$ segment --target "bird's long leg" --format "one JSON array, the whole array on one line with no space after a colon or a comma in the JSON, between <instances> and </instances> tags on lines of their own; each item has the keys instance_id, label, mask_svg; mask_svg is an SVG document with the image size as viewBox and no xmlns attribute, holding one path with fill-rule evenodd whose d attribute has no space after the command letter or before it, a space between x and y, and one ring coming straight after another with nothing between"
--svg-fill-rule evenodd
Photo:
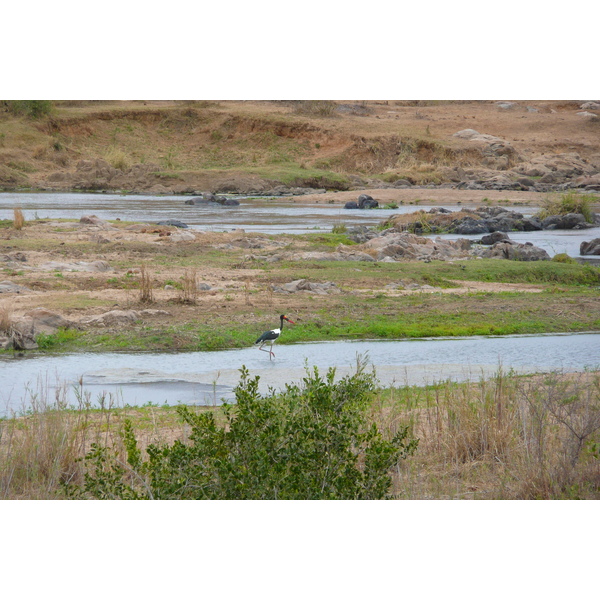
<instances>
[{"instance_id":1,"label":"bird's long leg","mask_svg":"<svg viewBox=\"0 0 600 600\"><path fill-rule=\"evenodd\" d=\"M272 351L273 346L273 342L272 341L270 348L270 359L271 361L271 356L275 357L275 355Z\"/></svg>"},{"instance_id":2,"label":"bird's long leg","mask_svg":"<svg viewBox=\"0 0 600 600\"><path fill-rule=\"evenodd\" d=\"M270 360L271 358L271 350L267 349L264 349L263 347L266 342L266 341L260 345L258 349L262 351L269 352L270 354Z\"/></svg>"}]
</instances>

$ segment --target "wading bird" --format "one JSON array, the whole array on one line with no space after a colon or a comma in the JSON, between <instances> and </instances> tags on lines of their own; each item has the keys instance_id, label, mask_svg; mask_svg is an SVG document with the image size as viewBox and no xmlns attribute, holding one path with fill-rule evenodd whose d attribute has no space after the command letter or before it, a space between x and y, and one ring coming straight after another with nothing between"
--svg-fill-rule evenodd
<instances>
[{"instance_id":1,"label":"wading bird","mask_svg":"<svg viewBox=\"0 0 600 600\"><path fill-rule=\"evenodd\" d=\"M269 358L276 356L272 351L273 343L278 339L281 334L283 328L284 320L290 323L295 324L294 322L286 316L282 314L280 317L280 328L271 330L265 332L256 340L255 345L260 343L259 350L269 352ZM263 346L268 343L270 343L270 349L268 350L263 348Z\"/></svg>"}]
</instances>

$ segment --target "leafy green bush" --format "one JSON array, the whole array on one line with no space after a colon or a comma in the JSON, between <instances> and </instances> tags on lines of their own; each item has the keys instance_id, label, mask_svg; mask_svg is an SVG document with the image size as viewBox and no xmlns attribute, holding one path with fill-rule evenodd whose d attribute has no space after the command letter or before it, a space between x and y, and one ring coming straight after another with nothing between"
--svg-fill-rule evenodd
<instances>
[{"instance_id":1,"label":"leafy green bush","mask_svg":"<svg viewBox=\"0 0 600 600\"><path fill-rule=\"evenodd\" d=\"M176 408L184 422L191 427L190 443L176 441L171 445L148 445L146 460L138 446L131 425L127 423L123 433L125 460L117 450L95 445L85 457L87 469L83 488L71 488L70 495L81 497L131 499L380 499L387 496L391 483L390 470L417 449L418 440L409 438L408 427L401 427L386 440L374 423L368 424L366 415L375 387L375 378L360 366L355 374L334 382L335 370L331 368L323 379L315 368L312 373L308 370L301 386L288 384L283 392L261 396L258 391L259 376L250 380L248 370L242 367L240 384L235 388L236 404L223 406L225 422L219 426L213 411L194 413L184 406Z\"/></svg>"}]
</instances>

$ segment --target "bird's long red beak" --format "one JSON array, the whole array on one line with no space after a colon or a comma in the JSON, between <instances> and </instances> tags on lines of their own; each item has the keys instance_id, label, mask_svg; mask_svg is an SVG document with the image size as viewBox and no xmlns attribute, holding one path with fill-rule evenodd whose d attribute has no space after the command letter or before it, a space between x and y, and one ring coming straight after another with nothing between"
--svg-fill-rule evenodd
<instances>
[{"instance_id":1,"label":"bird's long red beak","mask_svg":"<svg viewBox=\"0 0 600 600\"><path fill-rule=\"evenodd\" d=\"M290 323L294 324L296 323L287 317L284 317L285 320Z\"/></svg>"}]
</instances>

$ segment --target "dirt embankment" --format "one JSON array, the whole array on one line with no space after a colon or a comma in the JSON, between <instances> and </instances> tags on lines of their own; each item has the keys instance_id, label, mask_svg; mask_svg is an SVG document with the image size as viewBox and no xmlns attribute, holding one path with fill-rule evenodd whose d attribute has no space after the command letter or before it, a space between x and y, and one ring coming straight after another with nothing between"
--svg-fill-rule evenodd
<instances>
[{"instance_id":1,"label":"dirt embankment","mask_svg":"<svg viewBox=\"0 0 600 600\"><path fill-rule=\"evenodd\" d=\"M580 102L353 102L329 102L327 111L307 103L269 102L57 102L51 114L35 120L0 112L0 186L7 188L30 187L53 190L118 190L157 193L239 192L256 194L291 191L298 187L337 190L384 188L406 189L427 184L444 184L462 189L545 191L566 184L600 190L600 104Z\"/></svg>"}]
</instances>

